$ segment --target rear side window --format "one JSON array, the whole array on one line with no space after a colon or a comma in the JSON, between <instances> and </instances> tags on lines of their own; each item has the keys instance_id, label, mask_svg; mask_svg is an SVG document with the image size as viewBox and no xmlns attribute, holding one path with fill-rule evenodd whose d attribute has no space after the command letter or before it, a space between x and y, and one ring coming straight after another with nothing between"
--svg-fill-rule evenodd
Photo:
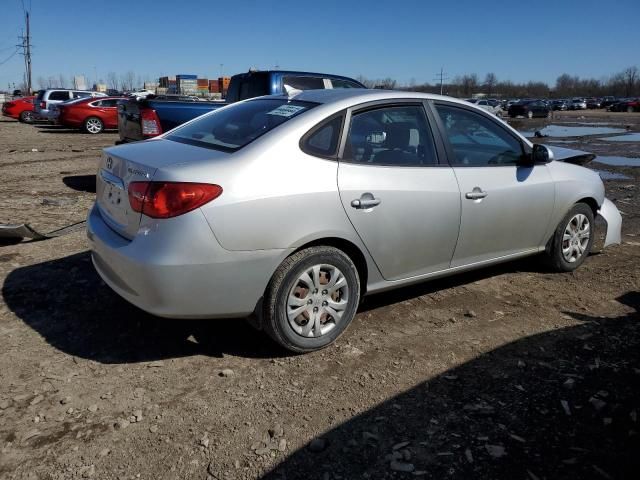
<instances>
[{"instance_id":1,"label":"rear side window","mask_svg":"<svg viewBox=\"0 0 640 480\"><path fill-rule=\"evenodd\" d=\"M311 155L323 157L332 158L337 154L337 149L343 122L343 115L339 115L331 119L325 121L313 129L303 137L301 144L302 150Z\"/></svg>"},{"instance_id":2,"label":"rear side window","mask_svg":"<svg viewBox=\"0 0 640 480\"><path fill-rule=\"evenodd\" d=\"M325 85L323 78L318 77L304 76L284 76L282 81L284 91L287 92L291 89L299 90L303 90L324 89Z\"/></svg>"},{"instance_id":3,"label":"rear side window","mask_svg":"<svg viewBox=\"0 0 640 480\"><path fill-rule=\"evenodd\" d=\"M239 95L239 100L242 100L267 95L271 93L269 88L267 75L259 73L255 73L246 77L241 81Z\"/></svg>"},{"instance_id":4,"label":"rear side window","mask_svg":"<svg viewBox=\"0 0 640 480\"><path fill-rule=\"evenodd\" d=\"M226 107L203 116L190 123L175 129L172 134L166 137L170 140L230 152L235 151L282 124L316 106L317 103L264 98L240 103Z\"/></svg>"},{"instance_id":5,"label":"rear side window","mask_svg":"<svg viewBox=\"0 0 640 480\"><path fill-rule=\"evenodd\" d=\"M432 134L427 122L423 107L415 105L403 105L378 108L353 114L343 157L343 160L356 163L393 166L423 166L434 165L438 163Z\"/></svg>"},{"instance_id":6,"label":"rear side window","mask_svg":"<svg viewBox=\"0 0 640 480\"><path fill-rule=\"evenodd\" d=\"M107 107L116 107L117 105L118 100L116 99L106 99L108 100L103 100L96 102L93 103L94 106Z\"/></svg>"},{"instance_id":7,"label":"rear side window","mask_svg":"<svg viewBox=\"0 0 640 480\"><path fill-rule=\"evenodd\" d=\"M92 93L88 92L84 92L74 91L73 94L73 98L81 98L90 97Z\"/></svg>"},{"instance_id":8,"label":"rear side window","mask_svg":"<svg viewBox=\"0 0 640 480\"><path fill-rule=\"evenodd\" d=\"M57 101L62 100L68 100L69 98L69 92L67 91L54 91L49 94L49 100L53 100Z\"/></svg>"}]
</instances>

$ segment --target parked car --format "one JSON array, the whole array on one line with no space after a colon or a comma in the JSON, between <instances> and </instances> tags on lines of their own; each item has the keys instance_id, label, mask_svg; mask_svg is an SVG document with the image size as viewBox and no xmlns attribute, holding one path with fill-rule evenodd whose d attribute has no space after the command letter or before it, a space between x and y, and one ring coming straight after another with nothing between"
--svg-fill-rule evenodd
<instances>
[{"instance_id":1,"label":"parked car","mask_svg":"<svg viewBox=\"0 0 640 480\"><path fill-rule=\"evenodd\" d=\"M19 98L3 103L2 110L2 115L16 119L24 123L32 123L34 120L34 116L33 112L34 108L34 103L35 96L24 97Z\"/></svg>"},{"instance_id":2,"label":"parked car","mask_svg":"<svg viewBox=\"0 0 640 480\"><path fill-rule=\"evenodd\" d=\"M99 98L86 98L79 101L60 105L60 110L59 123L68 127L81 129L90 134L97 134L102 132L106 129L115 129L118 125L118 120L117 103L123 97L101 97Z\"/></svg>"},{"instance_id":3,"label":"parked car","mask_svg":"<svg viewBox=\"0 0 640 480\"><path fill-rule=\"evenodd\" d=\"M539 100L522 100L517 103L511 105L508 110L509 117L514 118L519 116L523 116L528 118L541 117L551 117L551 109L545 101Z\"/></svg>"},{"instance_id":4,"label":"parked car","mask_svg":"<svg viewBox=\"0 0 640 480\"><path fill-rule=\"evenodd\" d=\"M460 100L421 93L358 89L304 91L298 94L255 98L213 111L154 139L105 149L98 167L96 202L88 215L87 232L95 268L109 286L128 301L149 312L164 317L189 318L244 317L255 312L257 322L274 340L292 351L305 352L325 347L337 338L351 322L364 295L529 255L544 254L555 271L573 271L586 259L594 239L594 218L598 213L608 222L604 245L620 242L621 215L605 196L603 184L597 172L565 162L554 162L552 152L543 145L534 145L494 115Z\"/></svg>"},{"instance_id":5,"label":"parked car","mask_svg":"<svg viewBox=\"0 0 640 480\"><path fill-rule=\"evenodd\" d=\"M47 119L51 122L55 123L59 123L60 110L64 107L77 103L86 101L96 97L79 97L75 98L58 103L55 103L51 105L49 109L49 113Z\"/></svg>"},{"instance_id":6,"label":"parked car","mask_svg":"<svg viewBox=\"0 0 640 480\"><path fill-rule=\"evenodd\" d=\"M566 111L568 108L567 101L562 99L551 100L550 105L551 109L555 111Z\"/></svg>"},{"instance_id":7,"label":"parked car","mask_svg":"<svg viewBox=\"0 0 640 480\"><path fill-rule=\"evenodd\" d=\"M568 108L570 110L586 110L587 106L586 101L582 98L574 98L569 101Z\"/></svg>"},{"instance_id":8,"label":"parked car","mask_svg":"<svg viewBox=\"0 0 640 480\"><path fill-rule=\"evenodd\" d=\"M592 97L590 98L585 99L587 109L597 109L601 108L601 105L602 99Z\"/></svg>"},{"instance_id":9,"label":"parked car","mask_svg":"<svg viewBox=\"0 0 640 480\"><path fill-rule=\"evenodd\" d=\"M620 112L630 112L628 113L640 111L640 99L636 98L629 98L627 99L623 99L617 103L614 104L609 107L609 111Z\"/></svg>"},{"instance_id":10,"label":"parked car","mask_svg":"<svg viewBox=\"0 0 640 480\"><path fill-rule=\"evenodd\" d=\"M146 99L131 99L120 102L118 117L118 129L121 143L147 139L161 134L198 116L237 101L264 95L269 95L289 92L293 93L309 89L364 88L363 84L347 77L329 74L287 71L252 71L231 77L225 101L198 102L188 101L159 101L150 96Z\"/></svg>"},{"instance_id":11,"label":"parked car","mask_svg":"<svg viewBox=\"0 0 640 480\"><path fill-rule=\"evenodd\" d=\"M618 103L620 101L618 98L611 96L604 96L601 102L601 108L607 108L614 104Z\"/></svg>"},{"instance_id":12,"label":"parked car","mask_svg":"<svg viewBox=\"0 0 640 480\"><path fill-rule=\"evenodd\" d=\"M44 120L55 121L55 119L50 111L51 106L55 104L61 103L70 99L84 97L89 97L106 96L106 94L92 91L61 89L49 89L45 90L40 90L34 103L34 113Z\"/></svg>"},{"instance_id":13,"label":"parked car","mask_svg":"<svg viewBox=\"0 0 640 480\"><path fill-rule=\"evenodd\" d=\"M489 100L485 99L468 99L467 102L474 104L480 108L485 110L498 116L502 116L502 110L499 104L496 101L495 103Z\"/></svg>"}]
</instances>

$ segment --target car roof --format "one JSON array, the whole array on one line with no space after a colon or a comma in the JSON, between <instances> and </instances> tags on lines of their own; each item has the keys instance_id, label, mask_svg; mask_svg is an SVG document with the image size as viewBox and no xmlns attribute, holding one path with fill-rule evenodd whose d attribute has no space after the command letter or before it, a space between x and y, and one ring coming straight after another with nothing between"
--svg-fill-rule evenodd
<instances>
[{"instance_id":1,"label":"car roof","mask_svg":"<svg viewBox=\"0 0 640 480\"><path fill-rule=\"evenodd\" d=\"M423 99L428 100L446 100L452 102L469 105L463 100L451 97L418 92L375 89L342 88L330 89L306 90L287 95L270 96L269 98L286 98L323 104L347 102L350 104L365 103L370 101L383 100Z\"/></svg>"}]
</instances>

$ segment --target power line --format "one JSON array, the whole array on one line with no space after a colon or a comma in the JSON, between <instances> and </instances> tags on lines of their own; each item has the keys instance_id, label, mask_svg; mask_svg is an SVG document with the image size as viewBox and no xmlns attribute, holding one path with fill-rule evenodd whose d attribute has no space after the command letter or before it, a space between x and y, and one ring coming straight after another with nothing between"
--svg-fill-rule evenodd
<instances>
[{"instance_id":1,"label":"power line","mask_svg":"<svg viewBox=\"0 0 640 480\"><path fill-rule=\"evenodd\" d=\"M20 48L15 48L14 52L11 55L1 62L0 61L0 65L2 65L6 63L18 53L19 49Z\"/></svg>"}]
</instances>

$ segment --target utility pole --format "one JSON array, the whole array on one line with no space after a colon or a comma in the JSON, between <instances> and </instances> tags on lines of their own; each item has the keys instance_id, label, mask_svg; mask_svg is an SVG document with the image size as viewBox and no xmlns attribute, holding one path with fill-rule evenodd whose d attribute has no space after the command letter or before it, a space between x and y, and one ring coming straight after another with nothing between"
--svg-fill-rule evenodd
<instances>
[{"instance_id":1,"label":"utility pole","mask_svg":"<svg viewBox=\"0 0 640 480\"><path fill-rule=\"evenodd\" d=\"M443 86L444 80L448 80L448 75L443 71L443 67L441 67L440 71L436 76L435 81L439 81L440 87L440 95L443 95Z\"/></svg>"},{"instance_id":2,"label":"utility pole","mask_svg":"<svg viewBox=\"0 0 640 480\"><path fill-rule=\"evenodd\" d=\"M17 47L22 49L22 54L25 60L25 78L27 91L30 96L32 89L32 81L31 58L31 47L30 24L30 13L25 11L26 35L22 35L18 38L23 42Z\"/></svg>"}]
</instances>

